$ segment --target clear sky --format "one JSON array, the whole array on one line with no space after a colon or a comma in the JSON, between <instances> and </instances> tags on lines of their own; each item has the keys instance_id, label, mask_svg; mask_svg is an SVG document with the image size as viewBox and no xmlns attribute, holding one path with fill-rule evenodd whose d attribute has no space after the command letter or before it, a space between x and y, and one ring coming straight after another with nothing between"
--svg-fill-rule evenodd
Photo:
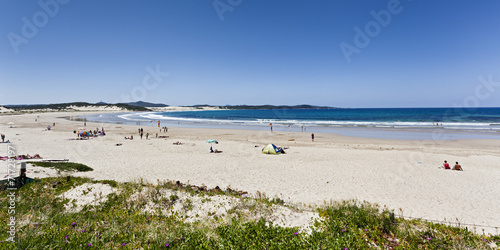
<instances>
[{"instance_id":1,"label":"clear sky","mask_svg":"<svg viewBox=\"0 0 500 250\"><path fill-rule=\"evenodd\" d=\"M92 102L122 102L139 100L177 105L212 104L216 105L259 104L295 105L306 104L346 107L438 107L469 106L500 107L500 1L453 1L393 0L373 1L281 0L158 0L152 1L44 0L36 1L2 0L0 6L0 104L27 104L81 101Z\"/></svg>"}]
</instances>

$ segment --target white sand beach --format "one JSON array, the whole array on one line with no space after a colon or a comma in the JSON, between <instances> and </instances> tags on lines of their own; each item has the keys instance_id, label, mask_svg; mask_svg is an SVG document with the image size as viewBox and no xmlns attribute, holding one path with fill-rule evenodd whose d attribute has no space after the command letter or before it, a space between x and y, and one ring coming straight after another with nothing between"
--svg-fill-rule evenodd
<instances>
[{"instance_id":1,"label":"white sand beach","mask_svg":"<svg viewBox=\"0 0 500 250\"><path fill-rule=\"evenodd\" d=\"M0 116L0 132L18 148L18 154L37 154L48 159L66 159L92 167L95 171L74 174L97 179L111 179L119 181L129 181L143 179L152 182L159 180L178 180L184 183L224 188L229 187L254 194L258 191L263 192L269 197L279 197L287 202L320 205L336 200L355 199L379 204L395 210L396 214L433 220L459 222L463 224L476 224L487 233L499 233L500 221L500 140L414 141L370 139L315 133L315 142L311 142L311 133L216 129L170 128L166 134L156 127L144 127L144 134L149 133L149 139L140 139L137 130L140 126L86 122L86 129L105 128L107 136L86 140L68 140L77 136L72 132L83 126L83 122L65 120L60 116L82 116L90 112L65 112ZM269 143L288 148L285 155L263 155L260 150ZM439 169L444 160L453 163L457 161L465 168L463 172ZM210 138L220 141L214 148L224 152L219 154L209 154L210 144L205 142ZM0 144L0 156L7 156L7 144ZM1 161L1 178L6 174L6 161ZM36 177L37 173L30 172L27 177ZM124 140L132 134L135 140ZM45 128L56 123L49 132ZM157 134L169 138L155 138ZM174 145L178 141L184 145Z\"/></svg>"}]
</instances>

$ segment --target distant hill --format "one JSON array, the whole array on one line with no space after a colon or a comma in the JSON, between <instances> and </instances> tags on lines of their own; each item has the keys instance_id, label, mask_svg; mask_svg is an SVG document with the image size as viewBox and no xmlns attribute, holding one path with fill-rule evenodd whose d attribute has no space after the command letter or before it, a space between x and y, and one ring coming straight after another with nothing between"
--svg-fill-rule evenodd
<instances>
[{"instance_id":1,"label":"distant hill","mask_svg":"<svg viewBox=\"0 0 500 250\"><path fill-rule=\"evenodd\" d=\"M71 103L48 104L21 105L3 105L6 107L16 110L28 110L45 109L49 109L60 110L69 109L70 106L82 107L93 106L99 107L108 106L116 106L127 110L134 111L149 111L149 109L142 107L125 104L117 103L119 104L93 104L85 102L73 102Z\"/></svg>"},{"instance_id":2,"label":"distant hill","mask_svg":"<svg viewBox=\"0 0 500 250\"><path fill-rule=\"evenodd\" d=\"M233 109L340 109L337 107L320 106L308 105L305 104L301 105L296 105L292 106L284 105L229 105L223 106L220 108Z\"/></svg>"},{"instance_id":3,"label":"distant hill","mask_svg":"<svg viewBox=\"0 0 500 250\"><path fill-rule=\"evenodd\" d=\"M133 102L125 103L123 104L139 107L168 107L169 105L158 103L152 103L140 101L136 101L138 102Z\"/></svg>"},{"instance_id":4,"label":"distant hill","mask_svg":"<svg viewBox=\"0 0 500 250\"><path fill-rule=\"evenodd\" d=\"M278 109L341 109L337 107L320 106L308 105L305 104L301 105L288 106L290 105L228 105L222 106L203 104L197 104L199 105L183 106L181 107L192 107L197 108L210 107L224 109Z\"/></svg>"}]
</instances>

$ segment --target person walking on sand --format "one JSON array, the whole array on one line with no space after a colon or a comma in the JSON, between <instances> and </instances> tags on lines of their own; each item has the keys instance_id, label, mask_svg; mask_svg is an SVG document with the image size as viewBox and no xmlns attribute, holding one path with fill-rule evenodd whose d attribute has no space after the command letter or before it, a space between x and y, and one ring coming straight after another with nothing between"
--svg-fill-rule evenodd
<instances>
[{"instance_id":1,"label":"person walking on sand","mask_svg":"<svg viewBox=\"0 0 500 250\"><path fill-rule=\"evenodd\" d=\"M453 169L451 170L463 171L463 170L461 166L457 161Z\"/></svg>"},{"instance_id":2,"label":"person walking on sand","mask_svg":"<svg viewBox=\"0 0 500 250\"><path fill-rule=\"evenodd\" d=\"M141 140L143 136L143 135L142 131L140 134Z\"/></svg>"},{"instance_id":3,"label":"person walking on sand","mask_svg":"<svg viewBox=\"0 0 500 250\"><path fill-rule=\"evenodd\" d=\"M146 133L146 139L148 139L149 135L149 133Z\"/></svg>"},{"instance_id":4,"label":"person walking on sand","mask_svg":"<svg viewBox=\"0 0 500 250\"><path fill-rule=\"evenodd\" d=\"M4 143L5 137L5 135L3 134L1 134L2 143Z\"/></svg>"},{"instance_id":5,"label":"person walking on sand","mask_svg":"<svg viewBox=\"0 0 500 250\"><path fill-rule=\"evenodd\" d=\"M314 142L314 133L311 134L312 142Z\"/></svg>"}]
</instances>

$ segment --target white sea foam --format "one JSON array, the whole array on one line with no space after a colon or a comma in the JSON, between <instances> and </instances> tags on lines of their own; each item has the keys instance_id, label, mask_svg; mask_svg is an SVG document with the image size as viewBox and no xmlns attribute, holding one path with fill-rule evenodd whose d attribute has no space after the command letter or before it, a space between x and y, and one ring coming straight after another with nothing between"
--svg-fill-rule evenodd
<instances>
[{"instance_id":1,"label":"white sea foam","mask_svg":"<svg viewBox=\"0 0 500 250\"><path fill-rule=\"evenodd\" d=\"M500 124L481 123L471 122L443 122L438 126L431 122L404 122L396 121L392 122L388 121L333 121L311 120L295 120L264 119L244 120L218 119L210 118L197 118L177 117L165 115L165 113L151 112L145 112L141 113L123 114L116 117L130 121L142 121L159 120L172 122L216 124L239 125L268 126L269 122L276 126L311 126L334 127L363 127L386 128L426 128L466 130L496 130L500 129Z\"/></svg>"}]
</instances>

